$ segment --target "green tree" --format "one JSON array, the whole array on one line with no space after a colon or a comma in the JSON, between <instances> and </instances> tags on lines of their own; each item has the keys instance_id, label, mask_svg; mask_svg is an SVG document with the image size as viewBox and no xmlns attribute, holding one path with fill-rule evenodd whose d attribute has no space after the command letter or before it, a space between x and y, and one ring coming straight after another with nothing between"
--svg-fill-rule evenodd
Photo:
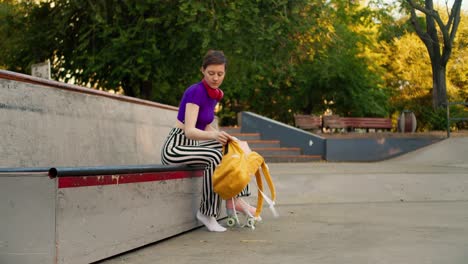
<instances>
[{"instance_id":1,"label":"green tree","mask_svg":"<svg viewBox=\"0 0 468 264\"><path fill-rule=\"evenodd\" d=\"M230 60L227 78L223 86L226 90L226 100L223 100L221 115L228 115L235 118L235 113L244 110L249 110L283 121L290 121L289 109L291 109L292 86L291 81L295 73L296 62L292 59L294 55L296 43L294 37L305 30L308 21L301 16L302 10L308 6L308 1L282 1L273 2L263 1L234 1L228 4L218 4L217 11L221 14L217 18L219 25L209 32L216 32L208 45L222 48L229 56ZM230 122L236 121L231 118Z\"/></svg>"},{"instance_id":2,"label":"green tree","mask_svg":"<svg viewBox=\"0 0 468 264\"><path fill-rule=\"evenodd\" d=\"M374 57L379 55L374 40L378 36L375 27L374 18L376 14L366 7L346 1L332 1L321 9L322 14L320 18L325 34L313 38L306 42L306 51L308 48L309 59L305 60L300 70L300 75L297 79L298 87L303 88L298 91L297 103L301 112L321 114L327 108L332 109L334 113L346 116L388 116L388 95L381 76L382 69Z\"/></svg>"},{"instance_id":3,"label":"green tree","mask_svg":"<svg viewBox=\"0 0 468 264\"><path fill-rule=\"evenodd\" d=\"M17 33L11 44L6 44L2 54L15 54L15 58L9 59L0 55L0 64L17 71L28 73L28 65L49 58L53 63L53 78L106 90L120 88L125 94L176 106L187 86L201 78L199 67L201 58L208 49L223 49L229 59L228 74L223 86L226 96L221 105L220 115L224 124L234 123L237 111L249 110L289 123L294 112L321 112L329 106L323 103L333 101L332 109L342 115L388 116L387 94L381 78L382 73L377 51L375 21L378 14L368 8L347 0L319 1L302 0L254 1L247 0L235 1L155 0L137 1L131 0L109 1L50 0L46 2L25 1L20 4L11 2L17 13L8 17L14 21L1 28L2 32L16 28L29 28ZM29 43L43 43L35 47Z\"/></svg>"},{"instance_id":4,"label":"green tree","mask_svg":"<svg viewBox=\"0 0 468 264\"><path fill-rule=\"evenodd\" d=\"M468 101L468 32L468 12L466 11L461 13L461 20L459 25L458 32L453 45L453 53L452 57L453 59L448 62L447 67L447 75L449 80L448 87L449 95L453 94L453 96L449 97L450 101ZM450 93L451 88L455 90L454 93Z\"/></svg>"},{"instance_id":5,"label":"green tree","mask_svg":"<svg viewBox=\"0 0 468 264\"><path fill-rule=\"evenodd\" d=\"M409 6L411 17L411 22L414 27L416 32L426 47L430 58L432 69L432 95L434 108L444 106L447 102L446 68L452 52L454 39L460 22L460 16L462 0L454 0L453 5L449 13L447 21L445 23L435 8L432 0L425 0L423 5L413 0L406 0ZM425 16L425 29L418 17L416 11L422 12ZM440 39L439 35L443 36Z\"/></svg>"},{"instance_id":6,"label":"green tree","mask_svg":"<svg viewBox=\"0 0 468 264\"><path fill-rule=\"evenodd\" d=\"M55 67L59 70L58 77L66 79L73 78L77 83L105 89L114 89L120 86L126 95L157 101L169 104L176 105L182 89L180 82L189 79L193 72L192 68L196 60L192 54L200 54L200 45L196 45L200 40L200 36L193 33L189 34L184 27L187 20L182 21L183 16L179 12L178 2L169 1L97 1L58 0L53 2L50 15L53 20L57 41L63 44L56 50L55 55L59 58Z\"/></svg>"},{"instance_id":7,"label":"green tree","mask_svg":"<svg viewBox=\"0 0 468 264\"><path fill-rule=\"evenodd\" d=\"M429 56L424 43L420 41L418 36L412 27L408 27L404 24L408 21L406 17L402 17L401 19L395 22L395 27L404 28L400 33L387 40L382 46L385 50L386 58L385 64L386 72L385 79L388 87L392 88L391 107L391 111L397 113L405 109L415 112L418 122L418 130L422 131L427 130L440 130L445 129L446 122L444 109L438 110L434 110L432 104L432 69ZM454 59L449 61L447 65L447 94L450 101L464 101L466 97L468 87L466 82L468 75L465 61L468 59L467 54L466 35L468 31L466 20L462 19L459 26L459 32L454 41L453 52L452 56ZM462 116L466 116L461 108L454 108L455 115ZM467 15L462 13L462 18ZM456 125L461 126L461 121Z\"/></svg>"},{"instance_id":8,"label":"green tree","mask_svg":"<svg viewBox=\"0 0 468 264\"><path fill-rule=\"evenodd\" d=\"M33 63L41 62L53 57L53 53L55 49L55 43L49 32L49 25L47 17L48 13L47 5L38 5L33 1L23 1L19 2L12 0L4 0L0 2L0 64L3 68L8 70L30 74L31 70L30 68Z\"/></svg>"},{"instance_id":9,"label":"green tree","mask_svg":"<svg viewBox=\"0 0 468 264\"><path fill-rule=\"evenodd\" d=\"M136 1L99 1L56 0L36 4L29 2L30 8L19 17L30 17L17 23L9 29L36 24L35 18L46 26L47 30L30 30L34 37L47 36L49 45L40 49L53 63L53 78L107 90L121 87L126 95L177 105L182 93L189 84L202 78L199 71L201 58L208 49L223 49L230 60L225 87L227 100L223 101L221 115L233 117L237 111L251 109L277 117L284 116L282 108L277 107L288 101L291 95L287 90L292 69L290 52L294 49L294 35L304 27L302 19L299 14L308 1L206 1L176 1L158 0ZM0 59L10 69L28 73L27 66L21 67L16 66L37 62L38 58L33 56L31 44L18 39L24 45L24 52L19 56L25 63L13 60L7 61ZM7 45L4 53L19 54L16 45ZM32 18L29 14L37 10L44 10L44 16ZM263 98L274 98L269 102Z\"/></svg>"}]
</instances>

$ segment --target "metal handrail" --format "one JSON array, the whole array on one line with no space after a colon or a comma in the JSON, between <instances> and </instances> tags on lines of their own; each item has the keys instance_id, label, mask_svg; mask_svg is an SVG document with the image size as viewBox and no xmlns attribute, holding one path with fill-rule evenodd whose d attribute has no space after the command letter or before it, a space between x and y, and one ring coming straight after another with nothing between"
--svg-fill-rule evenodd
<instances>
[{"instance_id":1,"label":"metal handrail","mask_svg":"<svg viewBox=\"0 0 468 264\"><path fill-rule=\"evenodd\" d=\"M450 106L453 105L463 105L468 106L468 103L466 102L448 102L444 105L446 105L447 121L447 136L449 139L450 135L450 121L468 121L468 118L462 117L454 117L450 118Z\"/></svg>"},{"instance_id":2,"label":"metal handrail","mask_svg":"<svg viewBox=\"0 0 468 264\"><path fill-rule=\"evenodd\" d=\"M154 165L145 165L123 166L111 166L89 167L61 167L51 168L49 171L49 177L53 178L57 177L72 176L79 176L102 175L122 174L133 173L161 172L169 171L180 170L188 171L203 170L205 166L197 165L166 165L156 164Z\"/></svg>"},{"instance_id":3,"label":"metal handrail","mask_svg":"<svg viewBox=\"0 0 468 264\"><path fill-rule=\"evenodd\" d=\"M137 173L160 172L179 170L188 171L203 170L206 168L202 165L173 165L152 164L148 165L135 165L113 166L78 167L41 167L33 168L35 167L26 168L28 167L16 168L0 168L0 175L16 175L28 173L39 173L43 176L49 176L50 178L72 176L81 176L104 175L122 174Z\"/></svg>"}]
</instances>

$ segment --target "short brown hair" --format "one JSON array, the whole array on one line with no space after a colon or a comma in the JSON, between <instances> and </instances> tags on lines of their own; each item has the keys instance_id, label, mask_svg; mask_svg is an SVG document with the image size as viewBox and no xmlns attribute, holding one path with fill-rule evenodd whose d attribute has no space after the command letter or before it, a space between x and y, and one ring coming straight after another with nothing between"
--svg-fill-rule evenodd
<instances>
[{"instance_id":1,"label":"short brown hair","mask_svg":"<svg viewBox=\"0 0 468 264\"><path fill-rule=\"evenodd\" d=\"M202 66L204 70L205 69L210 65L215 65L224 64L226 69L227 65L227 59L224 54L223 51L219 50L209 50L204 57Z\"/></svg>"}]
</instances>

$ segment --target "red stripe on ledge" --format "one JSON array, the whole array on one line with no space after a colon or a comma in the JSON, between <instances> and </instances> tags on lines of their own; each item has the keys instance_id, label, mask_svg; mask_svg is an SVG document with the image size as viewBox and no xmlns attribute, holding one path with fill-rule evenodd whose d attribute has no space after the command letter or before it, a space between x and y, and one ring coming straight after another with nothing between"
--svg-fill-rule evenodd
<instances>
[{"instance_id":1,"label":"red stripe on ledge","mask_svg":"<svg viewBox=\"0 0 468 264\"><path fill-rule=\"evenodd\" d=\"M112 185L135 183L141 182L162 181L180 179L198 177L203 177L203 171L199 170L194 171L172 171L166 172L144 173L131 174L111 175L100 175L84 176L80 176L58 177L58 188L72 188L89 186Z\"/></svg>"}]
</instances>

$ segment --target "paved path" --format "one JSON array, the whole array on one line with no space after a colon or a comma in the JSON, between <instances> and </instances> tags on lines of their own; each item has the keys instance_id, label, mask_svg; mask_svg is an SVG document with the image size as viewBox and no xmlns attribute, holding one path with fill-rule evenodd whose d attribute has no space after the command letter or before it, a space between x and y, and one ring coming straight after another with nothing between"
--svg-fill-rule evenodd
<instances>
[{"instance_id":1,"label":"paved path","mask_svg":"<svg viewBox=\"0 0 468 264\"><path fill-rule=\"evenodd\" d=\"M278 191L277 208L281 216L275 220L267 209L263 210L264 221L253 231L246 228L235 228L223 233L211 233L201 228L102 262L103 264L184 263L270 263L365 264L422 264L437 263L468 264L468 137L446 140L389 161L373 163L319 163L271 164L270 168Z\"/></svg>"}]
</instances>

